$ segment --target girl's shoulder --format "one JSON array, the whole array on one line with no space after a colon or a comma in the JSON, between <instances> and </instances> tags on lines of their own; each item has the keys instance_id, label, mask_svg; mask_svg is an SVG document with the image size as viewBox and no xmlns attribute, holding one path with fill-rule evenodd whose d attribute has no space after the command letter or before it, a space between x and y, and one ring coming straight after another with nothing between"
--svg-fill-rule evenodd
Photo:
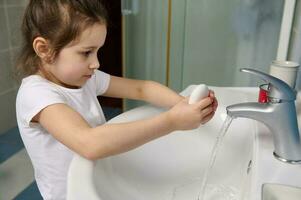
<instances>
[{"instance_id":1,"label":"girl's shoulder","mask_svg":"<svg viewBox=\"0 0 301 200\"><path fill-rule=\"evenodd\" d=\"M17 103L21 101L22 104L26 102L31 103L35 101L33 100L38 100L40 101L44 99L48 99L55 98L65 99L64 95L62 93L59 89L59 88L54 85L49 81L38 75L30 75L22 80L22 81L17 94Z\"/></svg>"},{"instance_id":2,"label":"girl's shoulder","mask_svg":"<svg viewBox=\"0 0 301 200\"><path fill-rule=\"evenodd\" d=\"M19 90L19 92L23 91L30 92L46 92L46 91L62 93L62 94L67 92L81 90L79 89L69 89L54 83L50 81L39 75L30 75L22 80Z\"/></svg>"},{"instance_id":3,"label":"girl's shoulder","mask_svg":"<svg viewBox=\"0 0 301 200\"><path fill-rule=\"evenodd\" d=\"M22 79L21 86L20 84L20 89L25 88L29 88L42 87L40 86L47 87L53 87L50 81L47 80L39 75L31 75L29 76L28 76Z\"/></svg>"},{"instance_id":4,"label":"girl's shoulder","mask_svg":"<svg viewBox=\"0 0 301 200\"><path fill-rule=\"evenodd\" d=\"M59 103L67 104L67 100L63 93L49 81L43 78L38 75L32 75L23 79L17 94L16 101L16 108L17 118L18 122L25 126L30 126L30 123L33 117L43 109L50 105L54 104Z\"/></svg>"}]
</instances>

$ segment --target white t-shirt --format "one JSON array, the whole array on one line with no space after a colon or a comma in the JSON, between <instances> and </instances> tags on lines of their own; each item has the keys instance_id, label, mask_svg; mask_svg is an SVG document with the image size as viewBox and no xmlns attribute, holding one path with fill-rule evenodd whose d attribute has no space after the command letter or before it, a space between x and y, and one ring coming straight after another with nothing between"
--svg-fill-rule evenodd
<instances>
[{"instance_id":1,"label":"white t-shirt","mask_svg":"<svg viewBox=\"0 0 301 200\"><path fill-rule=\"evenodd\" d=\"M74 153L67 147L58 141L39 124L31 122L32 118L44 108L50 105L58 103L65 103L76 111L93 127L106 123L106 121L102 110L96 97L102 94L107 90L110 80L110 75L100 71L96 70L95 74L79 89L71 89L60 86L49 81L38 75L32 75L23 79L17 95L16 104L17 120L20 133L26 149L33 164L35 177L38 187L44 199L49 200L58 200L66 198L66 189L68 169Z\"/></svg>"}]
</instances>

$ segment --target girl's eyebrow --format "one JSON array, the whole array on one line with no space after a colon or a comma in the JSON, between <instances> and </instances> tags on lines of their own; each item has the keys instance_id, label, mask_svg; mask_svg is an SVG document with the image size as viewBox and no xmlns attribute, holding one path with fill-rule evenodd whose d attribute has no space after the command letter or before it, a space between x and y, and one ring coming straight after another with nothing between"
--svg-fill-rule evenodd
<instances>
[{"instance_id":1,"label":"girl's eyebrow","mask_svg":"<svg viewBox=\"0 0 301 200\"><path fill-rule=\"evenodd\" d=\"M97 46L84 46L81 48L86 49L97 49L99 47Z\"/></svg>"}]
</instances>

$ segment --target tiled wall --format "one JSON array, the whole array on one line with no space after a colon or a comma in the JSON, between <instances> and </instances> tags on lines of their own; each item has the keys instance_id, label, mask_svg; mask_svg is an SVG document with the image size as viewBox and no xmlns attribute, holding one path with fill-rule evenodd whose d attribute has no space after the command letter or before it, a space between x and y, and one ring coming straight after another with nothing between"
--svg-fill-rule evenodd
<instances>
[{"instance_id":1,"label":"tiled wall","mask_svg":"<svg viewBox=\"0 0 301 200\"><path fill-rule=\"evenodd\" d=\"M16 126L15 107L15 98L18 87L17 83L13 77L13 71L16 59L15 58L18 51L21 45L21 41L20 26L24 9L28 0L0 0L0 112L0 134L13 127Z\"/></svg>"}]
</instances>

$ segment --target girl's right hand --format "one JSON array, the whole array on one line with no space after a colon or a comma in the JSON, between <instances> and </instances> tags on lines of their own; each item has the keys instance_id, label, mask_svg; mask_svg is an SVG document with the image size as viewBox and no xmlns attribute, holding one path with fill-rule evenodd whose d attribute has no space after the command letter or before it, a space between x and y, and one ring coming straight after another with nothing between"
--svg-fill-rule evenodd
<instances>
[{"instance_id":1,"label":"girl's right hand","mask_svg":"<svg viewBox=\"0 0 301 200\"><path fill-rule=\"evenodd\" d=\"M186 98L182 100L169 110L168 112L171 128L175 130L188 130L198 128L200 124L204 124L205 123L210 119L211 119L215 111L215 107L211 104L215 101L212 98L208 97L205 98L197 102L198 103L190 104L188 102L190 97L186 97Z\"/></svg>"}]
</instances>

